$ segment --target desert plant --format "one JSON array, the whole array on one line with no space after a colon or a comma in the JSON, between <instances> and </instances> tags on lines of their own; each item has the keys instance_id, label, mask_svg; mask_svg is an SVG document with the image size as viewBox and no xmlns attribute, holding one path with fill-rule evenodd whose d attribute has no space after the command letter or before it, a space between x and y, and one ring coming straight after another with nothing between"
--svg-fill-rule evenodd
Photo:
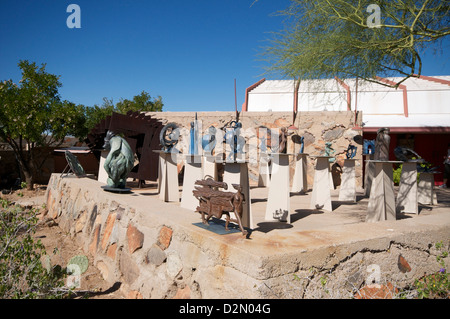
<instances>
[{"instance_id":1,"label":"desert plant","mask_svg":"<svg viewBox=\"0 0 450 319\"><path fill-rule=\"evenodd\" d=\"M444 258L448 257L448 251L443 250L443 245L441 241L435 244L436 249L441 252L436 258L441 267L439 271L430 275L426 275L420 279L415 281L415 286L417 290L418 294L418 298L424 299L441 298L450 298L450 284Z\"/></svg>"},{"instance_id":2,"label":"desert plant","mask_svg":"<svg viewBox=\"0 0 450 319\"><path fill-rule=\"evenodd\" d=\"M40 240L33 238L38 220L35 210L24 210L19 206L12 206L6 201L2 199L0 211L0 299L33 299L44 298L49 299L66 297L70 292L70 289L64 287L64 280L66 276L66 270L57 265L47 269L42 265L41 261L46 254L45 248Z\"/></svg>"}]
</instances>

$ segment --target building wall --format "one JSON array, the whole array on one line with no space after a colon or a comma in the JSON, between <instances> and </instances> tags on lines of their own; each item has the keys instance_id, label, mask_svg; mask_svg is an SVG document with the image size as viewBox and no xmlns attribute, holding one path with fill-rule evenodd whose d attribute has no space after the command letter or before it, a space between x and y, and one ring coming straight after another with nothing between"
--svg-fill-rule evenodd
<instances>
[{"instance_id":1,"label":"building wall","mask_svg":"<svg viewBox=\"0 0 450 319\"><path fill-rule=\"evenodd\" d=\"M450 142L450 134L444 133L427 134L423 133L390 133L391 138L390 147L390 154L389 156L390 160L397 160L394 153L395 146L404 146L412 149L426 161L432 164L432 167L437 167L439 173L434 175L436 185L441 185L443 181L444 163L444 157L447 152L447 146ZM376 133L363 133L363 139L374 140L376 137Z\"/></svg>"}]
</instances>

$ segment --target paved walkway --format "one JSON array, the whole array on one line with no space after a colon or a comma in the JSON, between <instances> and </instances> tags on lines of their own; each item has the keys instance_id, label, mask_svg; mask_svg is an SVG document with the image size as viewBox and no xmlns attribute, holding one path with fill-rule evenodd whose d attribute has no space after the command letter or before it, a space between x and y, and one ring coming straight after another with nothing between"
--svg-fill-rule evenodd
<instances>
[{"instance_id":1,"label":"paved walkway","mask_svg":"<svg viewBox=\"0 0 450 319\"><path fill-rule=\"evenodd\" d=\"M318 230L332 226L366 223L365 220L369 198L364 195L364 189L357 190L357 199L356 203L352 203L342 202L338 200L339 194L339 188L331 190L331 198L333 211L317 210L309 209L312 194L311 190L305 193L291 193L290 200L290 205L291 223L273 222L265 220L265 213L267 202L268 188L251 186L252 213L254 226L253 231L267 233L273 230L280 229L297 231L312 230ZM423 205L419 203L419 214L397 213L397 220L419 220L424 216L437 215L450 212L450 189L445 189L435 188L437 195L437 205ZM133 193L145 196L158 197L156 185L151 183L142 189L132 188ZM180 203L169 203L178 207ZM396 193L399 187L395 187ZM181 197L181 186L180 188L180 199ZM131 188L134 185L130 183ZM450 221L445 220L447 224ZM199 215L198 220L201 220Z\"/></svg>"}]
</instances>

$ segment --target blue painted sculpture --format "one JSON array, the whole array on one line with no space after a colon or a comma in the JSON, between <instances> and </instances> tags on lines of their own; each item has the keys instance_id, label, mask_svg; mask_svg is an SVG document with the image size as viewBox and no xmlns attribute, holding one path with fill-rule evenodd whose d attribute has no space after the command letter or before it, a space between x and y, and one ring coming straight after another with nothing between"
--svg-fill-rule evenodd
<instances>
[{"instance_id":1,"label":"blue painted sculpture","mask_svg":"<svg viewBox=\"0 0 450 319\"><path fill-rule=\"evenodd\" d=\"M375 147L375 140L370 140L364 139L363 146L363 154L365 155L369 155L374 153Z\"/></svg>"},{"instance_id":2,"label":"blue painted sculpture","mask_svg":"<svg viewBox=\"0 0 450 319\"><path fill-rule=\"evenodd\" d=\"M353 145L349 145L347 149L346 154L347 159L353 159L356 155L357 147Z\"/></svg>"},{"instance_id":3,"label":"blue painted sculpture","mask_svg":"<svg viewBox=\"0 0 450 319\"><path fill-rule=\"evenodd\" d=\"M205 134L202 138L202 147L206 154L212 154L214 150L216 143L216 129L214 126L210 126L208 129L208 134Z\"/></svg>"},{"instance_id":4,"label":"blue painted sculpture","mask_svg":"<svg viewBox=\"0 0 450 319\"><path fill-rule=\"evenodd\" d=\"M300 154L304 153L304 138L303 135L300 139L300 148L299 152Z\"/></svg>"},{"instance_id":5,"label":"blue painted sculpture","mask_svg":"<svg viewBox=\"0 0 450 319\"><path fill-rule=\"evenodd\" d=\"M190 136L190 141L189 154L192 155L198 155L198 129L197 112L195 115L195 119L192 123L191 121Z\"/></svg>"}]
</instances>

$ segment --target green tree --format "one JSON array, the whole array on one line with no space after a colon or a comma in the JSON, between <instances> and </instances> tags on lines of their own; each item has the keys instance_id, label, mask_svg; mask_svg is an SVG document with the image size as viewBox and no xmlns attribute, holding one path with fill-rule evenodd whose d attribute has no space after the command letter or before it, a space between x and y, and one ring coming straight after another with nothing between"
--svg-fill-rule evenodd
<instances>
[{"instance_id":1,"label":"green tree","mask_svg":"<svg viewBox=\"0 0 450 319\"><path fill-rule=\"evenodd\" d=\"M114 105L113 99L103 98L103 103L101 106L95 105L91 107L86 107L85 112L87 121L86 126L87 130L91 130L98 123L106 117L110 115L114 112L122 114L126 114L128 111L153 112L162 111L163 107L162 97L152 98L150 94L144 91L143 91L138 95L134 96L132 100L122 99Z\"/></svg>"},{"instance_id":2,"label":"green tree","mask_svg":"<svg viewBox=\"0 0 450 319\"><path fill-rule=\"evenodd\" d=\"M39 146L44 147L61 145L66 135L72 135L77 136L86 134L84 107L67 101L61 101L58 90L61 86L58 76L46 72L44 63L39 67L34 63L23 60L17 63L22 72L22 77L18 85L11 80L6 80L0 83L0 138L9 144L14 152L27 184L27 188L32 189L37 171L45 161L46 157L37 160L35 148Z\"/></svg>"},{"instance_id":3,"label":"green tree","mask_svg":"<svg viewBox=\"0 0 450 319\"><path fill-rule=\"evenodd\" d=\"M407 78L420 75L422 71L422 62L421 57L424 49L430 48L437 49L443 38L450 34L450 2L438 0L292 0L289 8L279 13L285 17L286 29L274 34L270 44L262 54L269 63L268 72L279 73L289 78L310 79L339 77L344 78L357 77L384 85L390 85L377 80L376 76L400 76L401 80L393 86L396 87Z\"/></svg>"}]
</instances>

